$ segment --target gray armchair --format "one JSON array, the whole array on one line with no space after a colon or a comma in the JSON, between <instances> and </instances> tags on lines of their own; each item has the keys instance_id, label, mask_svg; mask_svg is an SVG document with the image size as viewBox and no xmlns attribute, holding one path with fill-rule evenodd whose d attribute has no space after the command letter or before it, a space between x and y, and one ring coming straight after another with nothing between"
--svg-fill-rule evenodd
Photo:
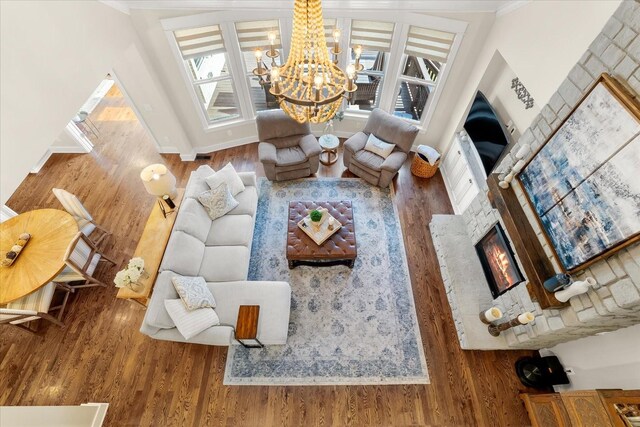
<instances>
[{"instance_id":1,"label":"gray armchair","mask_svg":"<svg viewBox=\"0 0 640 427\"><path fill-rule=\"evenodd\" d=\"M418 132L417 128L404 120L389 114L379 109L374 109L370 115L363 131L355 134L345 142L343 160L344 164L351 172L372 184L382 187L388 187L394 177L398 172L406 159ZM372 133L381 140L397 145L393 151L386 159L364 149L368 138Z\"/></svg>"},{"instance_id":2,"label":"gray armchair","mask_svg":"<svg viewBox=\"0 0 640 427\"><path fill-rule=\"evenodd\" d=\"M291 118L283 111L279 109L260 111L256 119L259 141L259 158L264 167L267 178L273 181L279 181L306 177L316 173L319 166L319 157L321 148L317 140L312 134L308 123L301 124Z\"/></svg>"}]
</instances>

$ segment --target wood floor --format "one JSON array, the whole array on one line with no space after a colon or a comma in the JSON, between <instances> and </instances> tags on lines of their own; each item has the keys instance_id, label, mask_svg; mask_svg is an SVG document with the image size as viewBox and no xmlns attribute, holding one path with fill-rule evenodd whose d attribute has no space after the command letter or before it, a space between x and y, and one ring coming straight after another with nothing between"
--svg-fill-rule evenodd
<instances>
[{"instance_id":1,"label":"wood floor","mask_svg":"<svg viewBox=\"0 0 640 427\"><path fill-rule=\"evenodd\" d=\"M431 385L302 387L222 386L227 348L155 341L137 332L145 312L130 302L115 299L116 288L89 288L71 298L64 329L42 323L39 337L4 326L0 333L0 405L75 405L87 402L109 402L106 425L113 426L313 426L317 425L388 426L428 425L433 426L521 426L530 424L517 393L530 390L522 386L513 373L514 360L532 352L514 351L464 351L460 350L428 228L431 215L453 212L440 175L426 181L411 176L408 162L403 167L396 182L396 201L402 224L417 311L431 381ZM159 155L115 86L90 116L102 133L93 153L85 155L54 154L38 175L30 175L6 204L17 212L46 207L61 208L50 190L56 186L77 194L98 222L113 232L105 250L119 262L115 267L101 267L96 274L108 283L132 254L155 199L146 193L138 175L143 166L159 161L165 162L184 187L190 171L206 161L182 162L177 155ZM256 143L214 153L210 164L216 169L231 161L238 170L255 170L264 175L258 160ZM318 176L343 176L342 160L330 167L321 166Z\"/></svg>"}]
</instances>

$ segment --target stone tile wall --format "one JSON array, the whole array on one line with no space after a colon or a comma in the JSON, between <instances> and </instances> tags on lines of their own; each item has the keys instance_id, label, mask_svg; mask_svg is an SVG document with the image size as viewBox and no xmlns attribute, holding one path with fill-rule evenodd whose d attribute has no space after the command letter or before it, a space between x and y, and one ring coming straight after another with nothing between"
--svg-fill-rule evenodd
<instances>
[{"instance_id":1,"label":"stone tile wall","mask_svg":"<svg viewBox=\"0 0 640 427\"><path fill-rule=\"evenodd\" d=\"M533 324L513 328L504 335L511 348L548 347L585 336L626 327L640 322L640 243L619 251L605 260L595 263L577 275L578 280L592 275L599 284L587 293L571 299L569 307L558 310L541 310L539 305L531 300L524 285L520 285L500 296L495 303L505 308L510 318L524 311L532 311L537 315ZM623 2L578 62L541 112L533 121L531 127L524 132L511 152L497 168L498 173L506 171L516 162L511 153L516 153L522 144L531 144L530 158L569 114L589 88L604 71L613 75L633 93L640 94L640 1L629 0ZM475 244L500 218L498 212L490 206L486 190L479 194L463 215L470 236ZM556 270L560 269L535 219L533 211L529 207L521 187L517 183L512 186L525 210Z\"/></svg>"}]
</instances>

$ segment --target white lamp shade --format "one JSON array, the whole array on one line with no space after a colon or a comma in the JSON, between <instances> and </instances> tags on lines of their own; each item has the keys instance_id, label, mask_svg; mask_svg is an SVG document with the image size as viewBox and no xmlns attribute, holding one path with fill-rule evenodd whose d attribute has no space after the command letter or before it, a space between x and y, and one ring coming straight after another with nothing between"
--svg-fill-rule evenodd
<instances>
[{"instance_id":1,"label":"white lamp shade","mask_svg":"<svg viewBox=\"0 0 640 427\"><path fill-rule=\"evenodd\" d=\"M177 197L176 184L176 179L164 164L152 164L143 169L140 174L140 177L148 193L160 197L168 195L172 198Z\"/></svg>"}]
</instances>

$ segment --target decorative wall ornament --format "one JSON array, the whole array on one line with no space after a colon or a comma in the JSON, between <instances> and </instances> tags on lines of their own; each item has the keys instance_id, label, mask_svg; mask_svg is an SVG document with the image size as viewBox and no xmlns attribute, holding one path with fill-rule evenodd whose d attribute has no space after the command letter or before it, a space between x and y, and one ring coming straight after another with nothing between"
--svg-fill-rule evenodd
<instances>
[{"instance_id":1,"label":"decorative wall ornament","mask_svg":"<svg viewBox=\"0 0 640 427\"><path fill-rule=\"evenodd\" d=\"M525 109L531 109L534 105L534 100L528 91L518 77L511 80L511 87L515 92L519 100L521 100L525 105Z\"/></svg>"},{"instance_id":2,"label":"decorative wall ornament","mask_svg":"<svg viewBox=\"0 0 640 427\"><path fill-rule=\"evenodd\" d=\"M535 213L559 262L570 273L580 270L601 258L640 239L640 181L637 174L640 169L640 106L631 94L611 76L603 74L554 133L523 169L518 176L531 207Z\"/></svg>"}]
</instances>

